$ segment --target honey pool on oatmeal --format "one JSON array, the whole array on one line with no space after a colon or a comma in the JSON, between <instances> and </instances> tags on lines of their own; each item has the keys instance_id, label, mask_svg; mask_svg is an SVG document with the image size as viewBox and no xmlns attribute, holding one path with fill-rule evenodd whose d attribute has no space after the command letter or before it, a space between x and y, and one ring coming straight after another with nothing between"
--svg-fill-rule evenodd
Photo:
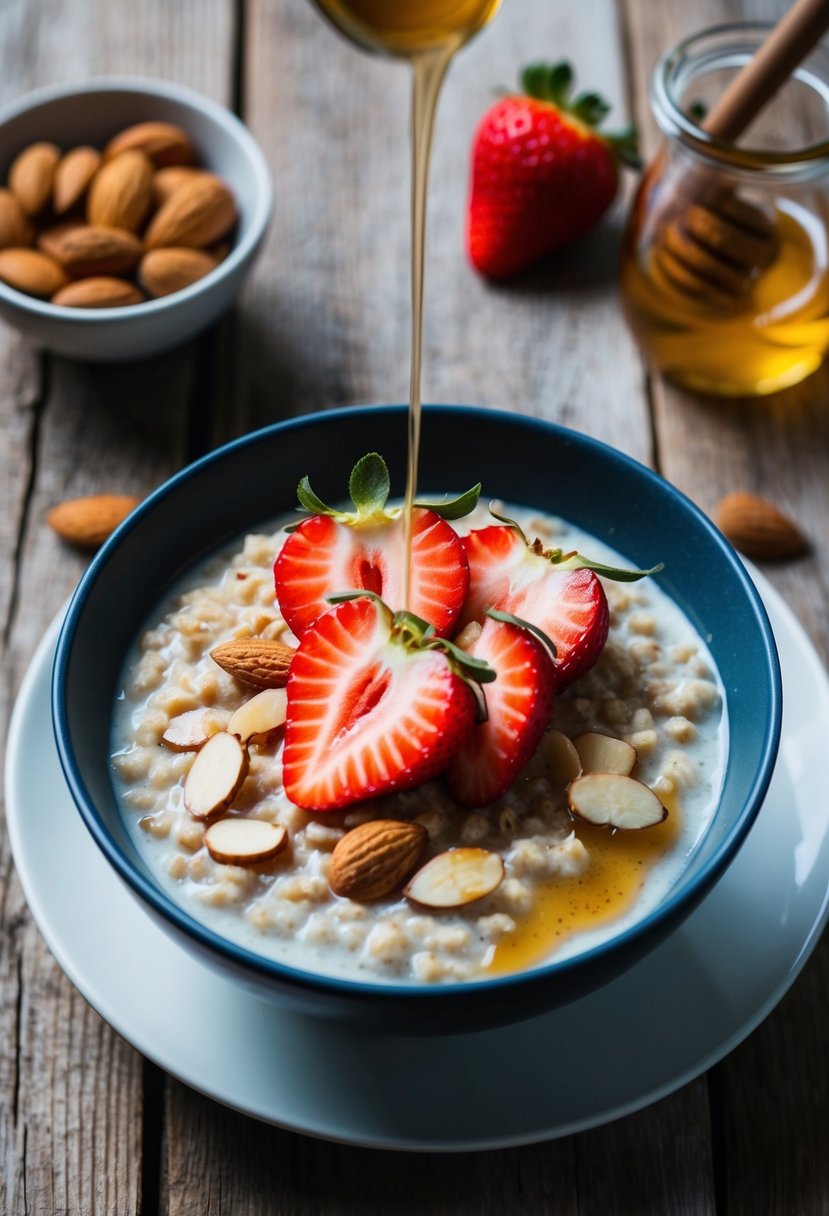
<instances>
[{"instance_id":1,"label":"honey pool on oatmeal","mask_svg":"<svg viewBox=\"0 0 829 1216\"><path fill-rule=\"evenodd\" d=\"M193 917L244 948L300 969L343 977L402 983L476 979L535 966L596 946L653 910L673 884L714 813L721 784L728 736L722 689L707 647L681 611L650 578L636 584L603 581L612 614L609 641L596 665L557 698L552 726L511 790L490 807L473 811L455 806L440 781L331 813L307 813L288 801L281 784L281 732L251 750L249 771L228 812L285 826L290 847L271 861L247 867L214 861L204 844L205 823L195 820L184 805L183 784L197 752L172 752L160 742L171 721L186 711L206 707L215 730L224 730L233 712L253 694L215 664L209 651L227 640L255 636L296 644L274 601L272 566L291 518L250 536L200 565L161 603L127 659L114 715L112 763L115 783L131 837L162 888ZM417 820L428 830L428 855L456 846L478 846L501 855L505 877L491 895L459 909L435 912L418 908L399 895L371 904L333 895L327 879L333 848L348 829L373 818ZM640 831L615 831L574 820L567 808L554 730L573 738L590 731L626 740L639 755L633 775L654 790L670 813L662 824ZM619 566L625 558L560 520L517 508L506 508L529 536ZM481 505L455 527L461 533L493 522Z\"/></svg>"}]
</instances>

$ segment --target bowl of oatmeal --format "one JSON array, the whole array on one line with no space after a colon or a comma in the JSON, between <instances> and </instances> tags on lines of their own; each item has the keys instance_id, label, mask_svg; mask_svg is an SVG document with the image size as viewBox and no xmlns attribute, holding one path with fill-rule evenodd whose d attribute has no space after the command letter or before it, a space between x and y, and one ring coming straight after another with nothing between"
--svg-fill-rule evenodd
<instances>
[{"instance_id":1,"label":"bowl of oatmeal","mask_svg":"<svg viewBox=\"0 0 829 1216\"><path fill-rule=\"evenodd\" d=\"M427 529L466 553L471 574L459 592L440 587L437 624L424 632L367 595L308 611L307 595L293 596L287 573L320 555L343 510L297 528L296 485L306 473L314 484L310 504L343 503L348 470L368 451L385 455L393 491L403 498L407 411L402 407L367 407L297 419L241 438L179 473L151 496L101 549L78 587L60 636L53 680L53 714L61 762L78 811L107 859L153 918L185 948L261 994L311 1014L392 1031L464 1031L533 1016L608 982L674 930L724 872L745 838L771 779L780 730L780 676L772 633L756 590L733 550L697 508L653 472L595 440L537 420L467 406L425 410L418 496L433 503L480 480L484 493L471 512ZM561 562L578 594L565 604L553 647L520 624L538 609L524 574L510 574L513 599L480 589L492 572L488 543L505 539L532 565ZM396 727L428 684L433 742L417 743L403 765ZM376 748L387 757L379 779L364 757L343 751L357 738L342 713L379 723ZM492 738L501 765L505 722L520 711L535 723L523 749L492 776ZM363 645L372 648L372 678L355 694L342 673ZM359 588L392 592L362 557L339 582L366 575ZM459 683L471 654L473 687L490 709L488 724ZM478 685L473 661L483 653L498 678ZM585 651L587 601L600 640ZM483 618L482 597L511 610ZM627 570L655 572L627 582Z\"/></svg>"}]
</instances>

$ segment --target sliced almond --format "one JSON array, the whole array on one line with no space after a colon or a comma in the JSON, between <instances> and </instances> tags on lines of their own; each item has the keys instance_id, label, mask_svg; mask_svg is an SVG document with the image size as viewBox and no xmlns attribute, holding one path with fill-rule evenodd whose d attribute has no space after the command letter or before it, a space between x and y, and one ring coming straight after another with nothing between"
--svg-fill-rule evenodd
<instances>
[{"instance_id":1,"label":"sliced almond","mask_svg":"<svg viewBox=\"0 0 829 1216\"><path fill-rule=\"evenodd\" d=\"M596 732L588 732L579 736L573 741L580 760L583 773L608 773L629 776L636 764L638 756L635 748L626 741Z\"/></svg>"},{"instance_id":2,"label":"sliced almond","mask_svg":"<svg viewBox=\"0 0 829 1216\"><path fill-rule=\"evenodd\" d=\"M556 729L547 730L543 738L543 751L548 778L555 787L563 788L580 775L582 770L581 759L572 740L562 732Z\"/></svg>"},{"instance_id":3,"label":"sliced almond","mask_svg":"<svg viewBox=\"0 0 829 1216\"><path fill-rule=\"evenodd\" d=\"M147 156L139 150L127 150L109 161L98 171L90 187L86 207L86 213L89 224L136 232L144 221L150 206L152 195L153 167Z\"/></svg>"},{"instance_id":4,"label":"sliced almond","mask_svg":"<svg viewBox=\"0 0 829 1216\"><path fill-rule=\"evenodd\" d=\"M51 297L68 283L67 274L56 261L45 253L30 248L7 248L0 251L0 280L19 291L39 297Z\"/></svg>"},{"instance_id":5,"label":"sliced almond","mask_svg":"<svg viewBox=\"0 0 829 1216\"><path fill-rule=\"evenodd\" d=\"M61 156L60 150L55 144L47 142L38 142L24 149L13 161L8 173L8 186L17 198L26 213L31 216L37 215L45 206L51 196L55 172Z\"/></svg>"},{"instance_id":6,"label":"sliced almond","mask_svg":"<svg viewBox=\"0 0 829 1216\"><path fill-rule=\"evenodd\" d=\"M34 230L18 199L8 189L0 187L0 250L12 247L25 248L31 245L34 237Z\"/></svg>"},{"instance_id":7,"label":"sliced almond","mask_svg":"<svg viewBox=\"0 0 829 1216\"><path fill-rule=\"evenodd\" d=\"M483 627L479 621L470 621L460 632L455 639L455 645L465 651L470 650L481 635Z\"/></svg>"},{"instance_id":8,"label":"sliced almond","mask_svg":"<svg viewBox=\"0 0 829 1216\"><path fill-rule=\"evenodd\" d=\"M354 828L339 840L333 851L329 871L329 883L335 894L362 902L383 898L398 890L416 867L427 843L428 833L420 823L396 820L371 820Z\"/></svg>"},{"instance_id":9,"label":"sliced almond","mask_svg":"<svg viewBox=\"0 0 829 1216\"><path fill-rule=\"evenodd\" d=\"M98 308L111 308L132 306L144 302L144 295L134 284L126 280L110 276L94 276L68 284L52 297L52 303L59 306L93 309Z\"/></svg>"},{"instance_id":10,"label":"sliced almond","mask_svg":"<svg viewBox=\"0 0 829 1216\"><path fill-rule=\"evenodd\" d=\"M421 906L438 909L448 909L462 906L480 899L494 891L503 879L504 871L502 859L498 854L479 848L455 848L436 856L418 871L404 889L404 895Z\"/></svg>"},{"instance_id":11,"label":"sliced almond","mask_svg":"<svg viewBox=\"0 0 829 1216\"><path fill-rule=\"evenodd\" d=\"M181 752L200 750L212 736L226 728L228 715L223 711L217 711L211 708L200 707L182 713L171 719L160 741L172 751Z\"/></svg>"},{"instance_id":12,"label":"sliced almond","mask_svg":"<svg viewBox=\"0 0 829 1216\"><path fill-rule=\"evenodd\" d=\"M593 824L623 829L641 829L653 826L664 821L669 813L654 792L644 784L626 775L600 772L587 774L572 782L567 791L569 807L573 814Z\"/></svg>"},{"instance_id":13,"label":"sliced almond","mask_svg":"<svg viewBox=\"0 0 829 1216\"><path fill-rule=\"evenodd\" d=\"M206 820L220 813L229 807L247 775L249 760L247 751L235 736L226 732L219 732L211 737L199 751L187 776L184 787L184 802L189 812L197 819Z\"/></svg>"},{"instance_id":14,"label":"sliced almond","mask_svg":"<svg viewBox=\"0 0 829 1216\"><path fill-rule=\"evenodd\" d=\"M82 200L101 162L101 153L92 146L79 146L64 155L56 167L53 188L53 208L56 215L63 215Z\"/></svg>"},{"instance_id":15,"label":"sliced almond","mask_svg":"<svg viewBox=\"0 0 829 1216\"><path fill-rule=\"evenodd\" d=\"M244 866L265 862L272 859L285 850L288 843L288 834L285 827L260 820L243 818L228 818L210 825L204 833L204 843L212 858L219 863Z\"/></svg>"},{"instance_id":16,"label":"sliced almond","mask_svg":"<svg viewBox=\"0 0 829 1216\"><path fill-rule=\"evenodd\" d=\"M138 150L145 154L157 168L170 165L180 165L189 164L194 158L194 151L192 143L188 135L180 126L166 122L148 121L132 125L119 133L107 144L104 154L107 161L127 150Z\"/></svg>"},{"instance_id":17,"label":"sliced almond","mask_svg":"<svg viewBox=\"0 0 829 1216\"><path fill-rule=\"evenodd\" d=\"M238 708L232 716L227 726L228 732L237 736L243 744L264 737L285 725L287 710L287 693L285 688L266 688L257 694Z\"/></svg>"},{"instance_id":18,"label":"sliced almond","mask_svg":"<svg viewBox=\"0 0 829 1216\"><path fill-rule=\"evenodd\" d=\"M233 640L215 647L210 653L214 661L227 672L243 683L260 688L283 688L287 683L291 662L295 653L294 649L277 640L251 637Z\"/></svg>"}]
</instances>

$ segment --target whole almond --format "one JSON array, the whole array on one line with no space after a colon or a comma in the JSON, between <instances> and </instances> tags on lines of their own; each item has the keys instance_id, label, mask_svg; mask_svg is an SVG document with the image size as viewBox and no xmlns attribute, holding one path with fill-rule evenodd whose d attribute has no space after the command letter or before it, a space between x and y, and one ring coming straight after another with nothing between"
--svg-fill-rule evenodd
<instances>
[{"instance_id":1,"label":"whole almond","mask_svg":"<svg viewBox=\"0 0 829 1216\"><path fill-rule=\"evenodd\" d=\"M52 303L58 306L88 308L111 308L135 305L144 302L144 296L135 284L116 277L98 276L82 279L68 284L53 296Z\"/></svg>"},{"instance_id":2,"label":"whole almond","mask_svg":"<svg viewBox=\"0 0 829 1216\"><path fill-rule=\"evenodd\" d=\"M61 264L72 277L127 274L133 271L141 258L142 246L138 238L128 230L69 223L44 231L38 239L38 246Z\"/></svg>"},{"instance_id":3,"label":"whole almond","mask_svg":"<svg viewBox=\"0 0 829 1216\"><path fill-rule=\"evenodd\" d=\"M8 177L8 185L28 215L37 215L44 207L51 197L55 172L61 155L59 148L54 144L47 142L39 142L29 146L16 157L11 166Z\"/></svg>"},{"instance_id":4,"label":"whole almond","mask_svg":"<svg viewBox=\"0 0 829 1216\"><path fill-rule=\"evenodd\" d=\"M34 231L18 199L7 188L0 188L0 249L12 247L27 247L31 245L34 237Z\"/></svg>"},{"instance_id":5,"label":"whole almond","mask_svg":"<svg viewBox=\"0 0 829 1216\"><path fill-rule=\"evenodd\" d=\"M62 538L70 543L83 548L97 548L138 504L138 498L122 495L103 494L64 501L47 512L46 521Z\"/></svg>"},{"instance_id":6,"label":"whole almond","mask_svg":"<svg viewBox=\"0 0 829 1216\"><path fill-rule=\"evenodd\" d=\"M350 831L338 841L333 851L328 875L330 887L335 894L362 902L383 898L400 889L417 866L425 848L428 837L426 829L419 823L394 820L373 820L362 824Z\"/></svg>"},{"instance_id":7,"label":"whole almond","mask_svg":"<svg viewBox=\"0 0 829 1216\"><path fill-rule=\"evenodd\" d=\"M204 175L187 182L169 198L152 219L145 235L146 247L150 249L181 246L203 248L219 240L231 229L236 221L236 209L233 196L225 184L212 175Z\"/></svg>"},{"instance_id":8,"label":"whole almond","mask_svg":"<svg viewBox=\"0 0 829 1216\"><path fill-rule=\"evenodd\" d=\"M170 165L188 165L194 158L194 151L190 138L183 129L174 124L163 122L143 122L132 126L119 133L107 144L104 155L107 161L127 150L137 150L143 152L157 168Z\"/></svg>"},{"instance_id":9,"label":"whole almond","mask_svg":"<svg viewBox=\"0 0 829 1216\"><path fill-rule=\"evenodd\" d=\"M175 193L184 185L201 176L208 176L207 171L190 166L176 165L160 169L155 172L153 180L153 204L157 208L164 204Z\"/></svg>"},{"instance_id":10,"label":"whole almond","mask_svg":"<svg viewBox=\"0 0 829 1216\"><path fill-rule=\"evenodd\" d=\"M736 492L724 497L717 506L714 517L717 525L734 546L748 557L764 560L784 560L800 556L809 551L809 542L798 526L772 502L760 496L744 492Z\"/></svg>"},{"instance_id":11,"label":"whole almond","mask_svg":"<svg viewBox=\"0 0 829 1216\"><path fill-rule=\"evenodd\" d=\"M9 248L0 251L0 280L22 292L35 296L47 298L52 296L68 283L68 277L59 264L45 253L25 248Z\"/></svg>"},{"instance_id":12,"label":"whole almond","mask_svg":"<svg viewBox=\"0 0 829 1216\"><path fill-rule=\"evenodd\" d=\"M101 153L92 146L78 146L63 156L56 167L53 188L53 208L56 215L63 215L82 200L101 162Z\"/></svg>"},{"instance_id":13,"label":"whole almond","mask_svg":"<svg viewBox=\"0 0 829 1216\"><path fill-rule=\"evenodd\" d=\"M283 687L287 684L291 662L295 653L295 649L276 640L253 637L233 640L219 645L210 652L213 659L221 668L241 682L259 688L270 688Z\"/></svg>"},{"instance_id":14,"label":"whole almond","mask_svg":"<svg viewBox=\"0 0 829 1216\"><path fill-rule=\"evenodd\" d=\"M179 291L202 278L218 265L216 258L204 251L195 249L170 247L152 250L145 255L139 267L139 277L142 284L149 294L159 297Z\"/></svg>"},{"instance_id":15,"label":"whole almond","mask_svg":"<svg viewBox=\"0 0 829 1216\"><path fill-rule=\"evenodd\" d=\"M137 231L145 219L150 206L152 195L153 165L142 151L124 151L102 166L92 181L87 199L86 214L89 224L105 227L123 229L133 232Z\"/></svg>"}]
</instances>

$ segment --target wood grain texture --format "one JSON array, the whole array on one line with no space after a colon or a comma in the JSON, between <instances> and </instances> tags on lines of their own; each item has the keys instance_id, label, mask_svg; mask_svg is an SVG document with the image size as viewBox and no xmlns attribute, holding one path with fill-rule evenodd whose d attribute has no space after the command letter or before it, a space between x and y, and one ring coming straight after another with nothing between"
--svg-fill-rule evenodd
<instances>
[{"instance_id":1,"label":"wood grain texture","mask_svg":"<svg viewBox=\"0 0 829 1216\"><path fill-rule=\"evenodd\" d=\"M132 368L90 368L38 355L5 326L0 329L0 475L4 500L0 520L0 607L4 631L0 710L2 739L14 695L37 642L82 572L85 559L61 543L42 523L46 509L64 498L111 488L143 495L184 461L192 426L197 360L193 349ZM131 1213L140 1210L142 1187L142 1060L99 1019L62 976L31 921L13 870L4 829L0 833L0 1212L51 1214ZM160 0L129 6L109 3L5 0L0 19L0 104L42 84L100 73L139 73L171 76L223 100L229 95L232 77L234 9L233 0L190 0L172 5ZM0 159L6 162L11 150L0 148Z\"/></svg>"},{"instance_id":2,"label":"wood grain texture","mask_svg":"<svg viewBox=\"0 0 829 1216\"><path fill-rule=\"evenodd\" d=\"M829 655L829 549L825 540L829 506L829 370L825 367L796 388L763 400L726 402L698 397L655 378L651 384L661 471L710 513L724 494L738 489L763 493L790 513L812 539L811 556L782 566L768 564L762 569L794 609L825 661ZM829 988L829 942L824 938L794 988L770 1018L715 1070L711 1087L716 1096L715 1166L725 1211L787 1216L825 1216L829 1209L829 1042L822 1013ZM626 11L632 35L636 116L646 129L651 152L657 143L654 127L648 117L647 86L649 72L659 53L693 29L725 19L763 18L774 21L787 7L781 0L740 3L735 0L705 0L688 7L649 0L626 0Z\"/></svg>"},{"instance_id":3,"label":"wood grain texture","mask_svg":"<svg viewBox=\"0 0 829 1216\"><path fill-rule=\"evenodd\" d=\"M409 72L406 66L358 53L322 22L307 0L250 0L244 100L246 117L274 169L277 201L271 240L243 302L240 368L245 370L235 396L239 412L220 419L220 436L289 414L342 404L406 400L409 374ZM496 288L486 285L471 269L464 253L464 221L471 135L498 87L514 85L523 62L543 54L571 54L585 86L599 82L623 119L626 88L612 2L593 0L590 26L568 5L506 4L490 28L457 57L440 100L430 188L424 350L424 397L428 400L481 403L575 424L646 460L650 451L650 432L639 361L614 301L620 214L579 244L513 285ZM593 21L606 32L601 41L592 36Z\"/></svg>"}]
</instances>

